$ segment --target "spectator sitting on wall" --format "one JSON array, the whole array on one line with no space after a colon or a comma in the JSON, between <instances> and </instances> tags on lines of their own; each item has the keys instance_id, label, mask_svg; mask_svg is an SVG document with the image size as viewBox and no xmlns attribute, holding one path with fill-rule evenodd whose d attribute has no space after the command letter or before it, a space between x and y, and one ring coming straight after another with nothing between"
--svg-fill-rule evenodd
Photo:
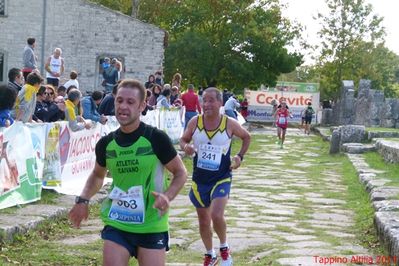
<instances>
[{"instance_id":1,"label":"spectator sitting on wall","mask_svg":"<svg viewBox=\"0 0 399 266\"><path fill-rule=\"evenodd\" d=\"M95 91L90 95L92 96L87 96L82 99L81 103L83 110L83 118L85 119L89 119L96 122L100 122L101 124L105 124L107 120L107 119L104 115L100 115L98 111L98 106L101 102L103 97L103 93L100 91Z\"/></svg>"},{"instance_id":2,"label":"spectator sitting on wall","mask_svg":"<svg viewBox=\"0 0 399 266\"><path fill-rule=\"evenodd\" d=\"M98 111L100 115L110 116L114 116L115 114L115 109L114 104L115 98L117 91L117 87L119 83L117 83L113 88L111 93L108 94L104 97L99 106Z\"/></svg>"},{"instance_id":3,"label":"spectator sitting on wall","mask_svg":"<svg viewBox=\"0 0 399 266\"><path fill-rule=\"evenodd\" d=\"M17 95L14 90L9 88L8 86L4 84L0 84L0 127L7 127L13 124L14 120L11 115L11 110L13 109L16 99Z\"/></svg>"},{"instance_id":4,"label":"spectator sitting on wall","mask_svg":"<svg viewBox=\"0 0 399 266\"><path fill-rule=\"evenodd\" d=\"M152 92L151 94L151 90L147 89L146 90L146 106L144 110L143 109L142 114L144 117L147 113L147 111L152 110L154 110L154 107L149 105L148 103L149 97L150 99Z\"/></svg>"},{"instance_id":5,"label":"spectator sitting on wall","mask_svg":"<svg viewBox=\"0 0 399 266\"><path fill-rule=\"evenodd\" d=\"M26 83L18 94L16 101L15 110L13 110L13 114L15 118L15 120L24 122L24 123L28 122L32 122L32 117L34 113L36 104L36 94L38 91L43 80L43 78L36 72L31 72L27 77Z\"/></svg>"},{"instance_id":6,"label":"spectator sitting on wall","mask_svg":"<svg viewBox=\"0 0 399 266\"><path fill-rule=\"evenodd\" d=\"M78 115L77 107L80 101L81 96L81 92L80 91L76 89L71 89L68 94L68 98L65 103L66 104L65 117L71 130L76 131L81 130L85 128L87 129L91 128L91 123L88 121L84 120L84 118Z\"/></svg>"},{"instance_id":7,"label":"spectator sitting on wall","mask_svg":"<svg viewBox=\"0 0 399 266\"><path fill-rule=\"evenodd\" d=\"M21 90L23 85L24 85L24 80L23 75L21 70L17 68L13 68L9 70L8 75L8 87L15 90L17 95L20 90Z\"/></svg>"},{"instance_id":8,"label":"spectator sitting on wall","mask_svg":"<svg viewBox=\"0 0 399 266\"><path fill-rule=\"evenodd\" d=\"M71 87L69 86L74 85L78 90L79 88L79 83L77 79L78 75L78 73L76 71L72 70L70 74L70 78L63 86L66 88Z\"/></svg>"}]
</instances>

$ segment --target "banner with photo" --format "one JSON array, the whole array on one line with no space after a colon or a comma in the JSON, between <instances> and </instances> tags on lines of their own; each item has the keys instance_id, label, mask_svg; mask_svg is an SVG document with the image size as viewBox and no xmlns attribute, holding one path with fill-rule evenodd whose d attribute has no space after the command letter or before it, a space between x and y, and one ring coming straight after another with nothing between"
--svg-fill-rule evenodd
<instances>
[{"instance_id":1,"label":"banner with photo","mask_svg":"<svg viewBox=\"0 0 399 266\"><path fill-rule=\"evenodd\" d=\"M42 158L40 153L38 156L37 152L44 149L41 140L37 142L37 138L40 133L40 129L34 128L32 134L30 129L20 122L17 122L8 128L1 128L0 137L0 209L35 201L40 199L42 186L39 174L42 170L42 164L38 163L38 158ZM33 144L32 138L35 138L35 148Z\"/></svg>"}]
</instances>

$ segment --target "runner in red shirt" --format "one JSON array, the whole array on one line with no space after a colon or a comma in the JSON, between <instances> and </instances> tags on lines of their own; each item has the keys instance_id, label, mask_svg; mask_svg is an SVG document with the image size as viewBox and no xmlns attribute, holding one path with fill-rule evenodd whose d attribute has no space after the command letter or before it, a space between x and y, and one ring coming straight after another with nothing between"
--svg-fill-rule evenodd
<instances>
[{"instance_id":1,"label":"runner in red shirt","mask_svg":"<svg viewBox=\"0 0 399 266\"><path fill-rule=\"evenodd\" d=\"M279 139L277 143L281 147L279 148L283 148L283 144L285 139L286 131L286 130L288 126L288 117L292 117L288 109L285 101L281 101L281 105L276 111L274 115L276 119L277 131L277 135Z\"/></svg>"}]
</instances>

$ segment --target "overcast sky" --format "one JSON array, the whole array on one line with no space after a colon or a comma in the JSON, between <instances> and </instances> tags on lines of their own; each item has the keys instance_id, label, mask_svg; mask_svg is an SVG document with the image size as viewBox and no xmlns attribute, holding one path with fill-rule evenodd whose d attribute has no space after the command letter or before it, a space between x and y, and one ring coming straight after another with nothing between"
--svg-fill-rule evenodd
<instances>
[{"instance_id":1,"label":"overcast sky","mask_svg":"<svg viewBox=\"0 0 399 266\"><path fill-rule=\"evenodd\" d=\"M323 14L328 14L327 7L324 0L281 0L282 4L287 2L288 6L287 10L283 10L283 14L292 20L296 20L307 28L303 36L312 44L318 43L316 34L320 28L320 25L311 17L315 16L319 12ZM386 31L386 47L399 55L399 4L399 0L366 0L366 2L372 4L373 8L373 12L384 18L383 25Z\"/></svg>"}]
</instances>

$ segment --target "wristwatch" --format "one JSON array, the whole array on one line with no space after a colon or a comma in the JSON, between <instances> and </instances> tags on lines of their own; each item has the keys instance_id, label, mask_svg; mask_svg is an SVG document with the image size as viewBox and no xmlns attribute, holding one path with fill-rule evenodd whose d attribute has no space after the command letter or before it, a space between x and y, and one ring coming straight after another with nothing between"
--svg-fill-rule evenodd
<instances>
[{"instance_id":1,"label":"wristwatch","mask_svg":"<svg viewBox=\"0 0 399 266\"><path fill-rule=\"evenodd\" d=\"M239 157L240 157L241 161L243 161L244 157L244 156L239 153L235 155Z\"/></svg>"},{"instance_id":2,"label":"wristwatch","mask_svg":"<svg viewBox=\"0 0 399 266\"><path fill-rule=\"evenodd\" d=\"M75 203L77 204L81 204L81 203L89 205L87 204L89 204L89 200L81 197L79 196L78 195L75 199Z\"/></svg>"}]
</instances>

